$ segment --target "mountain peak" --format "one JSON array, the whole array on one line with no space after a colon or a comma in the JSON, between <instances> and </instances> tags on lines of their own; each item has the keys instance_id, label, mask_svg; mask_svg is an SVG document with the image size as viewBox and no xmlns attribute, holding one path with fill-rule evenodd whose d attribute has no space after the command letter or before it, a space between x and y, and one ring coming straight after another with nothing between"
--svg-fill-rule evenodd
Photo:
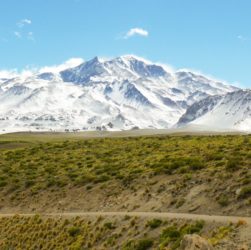
<instances>
[{"instance_id":1,"label":"mountain peak","mask_svg":"<svg viewBox=\"0 0 251 250\"><path fill-rule=\"evenodd\" d=\"M141 57L131 54L126 54L128 55L124 55L117 58L121 58L122 60L131 61L139 61L144 63L145 64L149 65L150 64L154 64L150 61L145 59L146 58Z\"/></svg>"},{"instance_id":2,"label":"mountain peak","mask_svg":"<svg viewBox=\"0 0 251 250\"><path fill-rule=\"evenodd\" d=\"M88 61L88 62L93 63L100 63L101 61L98 56L95 56L94 58Z\"/></svg>"},{"instance_id":3,"label":"mountain peak","mask_svg":"<svg viewBox=\"0 0 251 250\"><path fill-rule=\"evenodd\" d=\"M0 78L0 130L7 128L14 129L11 131L30 130L48 130L53 129L58 131L66 129L93 130L100 128L118 130L136 128L169 128L175 125L185 113L180 123L184 124L194 122L213 112L219 112L218 117L229 119L235 115L234 123L230 123L231 127L244 129L250 127L250 94L245 94L224 83L198 73L182 70L178 71L170 70L163 65L151 62L135 55L122 55L124 56L103 60L97 57L82 63L68 66L54 73L48 69L42 73L35 72L30 76L5 80ZM225 98L226 93L236 91L236 94L230 94ZM237 112L242 116L236 116Z\"/></svg>"}]
</instances>

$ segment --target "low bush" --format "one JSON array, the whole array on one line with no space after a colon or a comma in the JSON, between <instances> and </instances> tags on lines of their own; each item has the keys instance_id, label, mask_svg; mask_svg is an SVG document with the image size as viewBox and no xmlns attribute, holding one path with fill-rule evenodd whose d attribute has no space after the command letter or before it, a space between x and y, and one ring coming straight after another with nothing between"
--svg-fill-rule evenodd
<instances>
[{"instance_id":1,"label":"low bush","mask_svg":"<svg viewBox=\"0 0 251 250\"><path fill-rule=\"evenodd\" d=\"M248 187L243 187L240 192L238 197L241 198L247 198L251 196L251 186L246 186Z\"/></svg>"},{"instance_id":2,"label":"low bush","mask_svg":"<svg viewBox=\"0 0 251 250\"><path fill-rule=\"evenodd\" d=\"M162 249L167 249L164 247L171 246L170 249L177 249L180 245L182 238L185 234L192 234L196 233L199 234L203 228L205 223L203 222L205 221L198 221L192 224L188 224L180 227L178 227L175 225L170 226L164 229L161 234L160 239L160 244L159 248Z\"/></svg>"},{"instance_id":3,"label":"low bush","mask_svg":"<svg viewBox=\"0 0 251 250\"><path fill-rule=\"evenodd\" d=\"M226 166L226 169L231 171L235 171L239 169L240 163L240 159L238 158L230 158L232 159L228 159Z\"/></svg>"},{"instance_id":4,"label":"low bush","mask_svg":"<svg viewBox=\"0 0 251 250\"><path fill-rule=\"evenodd\" d=\"M218 200L218 202L222 207L230 205L229 204L229 198L225 195L221 195Z\"/></svg>"},{"instance_id":5,"label":"low bush","mask_svg":"<svg viewBox=\"0 0 251 250\"><path fill-rule=\"evenodd\" d=\"M162 220L158 219L153 219L147 222L147 226L148 226L152 229L158 228L162 223Z\"/></svg>"},{"instance_id":6,"label":"low bush","mask_svg":"<svg viewBox=\"0 0 251 250\"><path fill-rule=\"evenodd\" d=\"M141 239L137 240L131 240L124 244L124 247L123 245L122 250L147 250L153 246L153 240L151 239Z\"/></svg>"},{"instance_id":7,"label":"low bush","mask_svg":"<svg viewBox=\"0 0 251 250\"><path fill-rule=\"evenodd\" d=\"M68 231L69 235L73 237L79 234L80 232L80 228L75 226L73 226L69 228Z\"/></svg>"},{"instance_id":8,"label":"low bush","mask_svg":"<svg viewBox=\"0 0 251 250\"><path fill-rule=\"evenodd\" d=\"M115 227L112 222L105 222L104 224L104 228L109 229L110 229L110 230L115 228Z\"/></svg>"},{"instance_id":9,"label":"low bush","mask_svg":"<svg viewBox=\"0 0 251 250\"><path fill-rule=\"evenodd\" d=\"M242 136L155 136L153 137L113 138L93 139L80 139L64 141L58 141L48 140L48 142L37 143L33 141L23 148L0 150L0 188L6 192L18 194L36 190L36 193L43 192L47 189L51 189L59 190L68 186L70 187L74 186L78 187L85 186L87 190L99 183L114 181L121 183L124 188L130 187L134 180L140 177L152 177L156 175L178 175L189 176L195 172L210 171L211 174L221 170L236 171L240 170L250 172L249 168L250 164L250 143L243 143L243 140L250 142L250 138L246 139ZM248 184L248 178L242 185ZM234 182L234 177L228 177L233 179ZM238 148L242 148L237 152ZM11 197L18 197L14 195Z\"/></svg>"}]
</instances>

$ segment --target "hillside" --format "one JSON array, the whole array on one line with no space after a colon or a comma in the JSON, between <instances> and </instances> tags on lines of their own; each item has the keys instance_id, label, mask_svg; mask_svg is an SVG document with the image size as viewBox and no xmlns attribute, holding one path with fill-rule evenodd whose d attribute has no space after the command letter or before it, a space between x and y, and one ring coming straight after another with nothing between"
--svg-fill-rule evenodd
<instances>
[{"instance_id":1,"label":"hillside","mask_svg":"<svg viewBox=\"0 0 251 250\"><path fill-rule=\"evenodd\" d=\"M8 142L8 137L3 137L1 144L0 160L1 212L27 212L88 211L170 211L240 215L250 216L250 166L251 162L250 149L250 136L225 135L227 136L166 136L86 139L77 138L59 141L51 140L47 142L25 141L20 140Z\"/></svg>"},{"instance_id":2,"label":"hillside","mask_svg":"<svg viewBox=\"0 0 251 250\"><path fill-rule=\"evenodd\" d=\"M251 128L251 90L240 90L221 96L211 96L204 99L200 101L195 103L188 108L186 112L180 119L177 125L181 127L188 124L205 127L217 131L234 128L238 130L247 131Z\"/></svg>"}]
</instances>

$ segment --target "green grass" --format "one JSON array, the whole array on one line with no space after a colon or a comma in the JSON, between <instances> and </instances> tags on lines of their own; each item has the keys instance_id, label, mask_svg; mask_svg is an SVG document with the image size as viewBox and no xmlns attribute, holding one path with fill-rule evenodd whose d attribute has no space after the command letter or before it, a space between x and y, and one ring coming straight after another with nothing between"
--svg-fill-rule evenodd
<instances>
[{"instance_id":1,"label":"green grass","mask_svg":"<svg viewBox=\"0 0 251 250\"><path fill-rule=\"evenodd\" d=\"M246 198L251 197L251 186L245 186L247 187L243 187L240 192L239 197L242 198Z\"/></svg>"},{"instance_id":2,"label":"green grass","mask_svg":"<svg viewBox=\"0 0 251 250\"><path fill-rule=\"evenodd\" d=\"M138 240L131 240L126 243L122 248L122 250L146 250L152 247L153 246L153 242L155 242L151 239L140 239Z\"/></svg>"},{"instance_id":3,"label":"green grass","mask_svg":"<svg viewBox=\"0 0 251 250\"><path fill-rule=\"evenodd\" d=\"M162 231L160 238L160 247L159 245L160 250L163 249L168 246L171 245L171 250L177 249L180 245L182 239L184 235L189 234L200 234L204 226L204 221L197 221L196 223L192 224L186 224L182 226L178 227L177 225L173 225L166 228Z\"/></svg>"},{"instance_id":4,"label":"green grass","mask_svg":"<svg viewBox=\"0 0 251 250\"><path fill-rule=\"evenodd\" d=\"M162 223L162 220L158 219L151 219L153 220L149 220L147 223L147 227L148 226L152 229L158 228Z\"/></svg>"},{"instance_id":5,"label":"green grass","mask_svg":"<svg viewBox=\"0 0 251 250\"><path fill-rule=\"evenodd\" d=\"M251 136L167 136L88 139L56 140L53 137L46 141L29 140L25 138L18 137L19 141L15 141L12 134L10 138L11 143L25 143L25 148L4 149L0 151L0 189L5 189L10 193L18 191L29 190L35 193L54 187L60 188L66 186L84 186L116 180L126 186L139 176L169 175L178 174L186 176L192 173L204 171L211 171L221 172L225 169L231 173L238 170L243 171L243 178L248 177L251 163L250 152ZM4 137L5 142L0 142L4 145L8 144L8 136ZM246 198L246 194L241 196Z\"/></svg>"},{"instance_id":6,"label":"green grass","mask_svg":"<svg viewBox=\"0 0 251 250\"><path fill-rule=\"evenodd\" d=\"M129 220L125 221L121 218L109 218L67 217L49 217L37 215L33 216L21 216L17 215L9 217L0 217L0 249L6 250L13 249L44 249L48 250L61 249L69 249L73 250L92 249L142 250L155 249L177 249L184 235L196 233L211 240L216 245L227 236L234 226L210 226L211 230L207 231L207 225L202 221L191 222L187 221L171 220L166 222L153 232L152 228L144 227L147 218L135 218L136 225L132 228ZM117 226L112 228L104 226L107 222Z\"/></svg>"},{"instance_id":7,"label":"green grass","mask_svg":"<svg viewBox=\"0 0 251 250\"><path fill-rule=\"evenodd\" d=\"M163 240L165 240L165 246L174 248L177 243L181 241L183 235L187 233L200 233L204 225L202 222L188 223L179 226L175 223L171 221L167 222L170 226L166 228L161 228L156 232L150 236L145 236L152 231L150 228L140 228L142 221L137 219L137 226L132 229L129 221L125 222L118 221L118 219L110 218L111 221L105 221L108 219L99 218L65 217L43 217L38 215L32 216L21 216L18 215L9 217L0 217L0 249L44 249L48 250L53 249L72 249L76 250L85 249L111 249L138 250L157 249L159 245L163 246ZM120 224L121 226L117 228L103 227L106 223L116 224ZM123 225L123 231L121 223L125 223ZM167 242L166 238L171 239Z\"/></svg>"}]
</instances>

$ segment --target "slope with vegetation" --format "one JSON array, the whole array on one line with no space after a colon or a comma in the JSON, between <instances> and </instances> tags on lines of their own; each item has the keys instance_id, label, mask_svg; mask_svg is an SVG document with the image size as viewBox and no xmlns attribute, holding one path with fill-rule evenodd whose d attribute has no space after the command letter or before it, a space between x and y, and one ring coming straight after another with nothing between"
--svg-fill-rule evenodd
<instances>
[{"instance_id":1,"label":"slope with vegetation","mask_svg":"<svg viewBox=\"0 0 251 250\"><path fill-rule=\"evenodd\" d=\"M103 217L101 216L95 218L78 216L71 217L49 216L41 216L37 215L31 216L16 216L0 218L0 249L69 249L73 250L88 249L99 249L144 250L157 249L161 250L168 249L187 249L181 247L188 244L183 242L187 235L193 235L192 237L196 239L195 234L201 240L204 245L208 246L213 246L217 249L237 249L239 241L239 232L245 225L241 222L233 224L221 223L208 224L203 221L175 220L176 219L169 220L157 218L144 218L132 216ZM197 246L201 246L201 242L196 242ZM221 243L225 240L227 244Z\"/></svg>"},{"instance_id":2,"label":"slope with vegetation","mask_svg":"<svg viewBox=\"0 0 251 250\"><path fill-rule=\"evenodd\" d=\"M166 136L86 139L76 137L72 139L67 137L55 140L44 137L13 137L9 136L1 137L0 166L0 186L1 210L18 212L45 211L49 212L62 211L88 211L92 210L117 211L174 211L221 214L230 214L250 216L251 192L251 137L246 135L183 136Z\"/></svg>"}]
</instances>

